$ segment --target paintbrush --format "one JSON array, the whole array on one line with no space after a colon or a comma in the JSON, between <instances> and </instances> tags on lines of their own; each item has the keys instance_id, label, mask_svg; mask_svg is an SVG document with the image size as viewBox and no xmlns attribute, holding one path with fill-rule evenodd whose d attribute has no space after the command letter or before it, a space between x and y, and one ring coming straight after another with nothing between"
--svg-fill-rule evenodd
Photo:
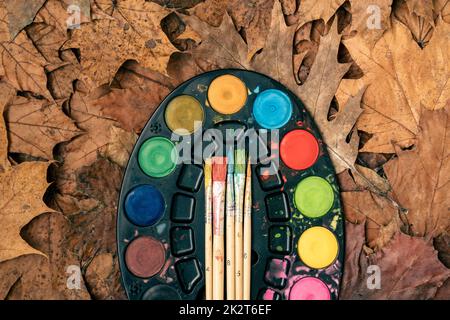
<instances>
[{"instance_id":1,"label":"paintbrush","mask_svg":"<svg viewBox=\"0 0 450 320\"><path fill-rule=\"evenodd\" d=\"M244 233L243 256L243 300L250 300L251 278L251 248L252 226L252 181L251 171L250 158L248 159L247 170L245 187L244 206Z\"/></svg>"},{"instance_id":2,"label":"paintbrush","mask_svg":"<svg viewBox=\"0 0 450 320\"><path fill-rule=\"evenodd\" d=\"M245 149L236 149L234 178L235 192L235 296L236 300L243 300L243 277L242 279L243 271L243 209L244 197L245 175Z\"/></svg>"},{"instance_id":3,"label":"paintbrush","mask_svg":"<svg viewBox=\"0 0 450 320\"><path fill-rule=\"evenodd\" d=\"M213 209L213 300L223 300L224 296L224 220L226 183L227 161L226 157L215 157L211 160L213 164L212 169Z\"/></svg>"},{"instance_id":4,"label":"paintbrush","mask_svg":"<svg viewBox=\"0 0 450 320\"><path fill-rule=\"evenodd\" d=\"M212 263L213 259L212 250L212 188L212 165L211 158L206 158L204 167L205 189L205 292L206 300L212 300L212 295L213 291L212 284Z\"/></svg>"},{"instance_id":5,"label":"paintbrush","mask_svg":"<svg viewBox=\"0 0 450 320\"><path fill-rule=\"evenodd\" d=\"M234 229L235 221L235 207L234 184L234 152L233 148L230 148L227 154L228 160L226 195L226 263L226 296L227 300L235 300L235 241L235 227Z\"/></svg>"}]
</instances>

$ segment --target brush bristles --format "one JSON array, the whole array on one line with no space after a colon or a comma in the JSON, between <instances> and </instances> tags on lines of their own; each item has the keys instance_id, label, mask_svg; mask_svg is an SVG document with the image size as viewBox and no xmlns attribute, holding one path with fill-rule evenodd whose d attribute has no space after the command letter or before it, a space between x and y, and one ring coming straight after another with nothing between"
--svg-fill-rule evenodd
<instances>
[{"instance_id":1,"label":"brush bristles","mask_svg":"<svg viewBox=\"0 0 450 320\"><path fill-rule=\"evenodd\" d=\"M213 164L212 169L212 175L213 181L224 181L226 180L227 166L227 158L225 157L214 157L212 160Z\"/></svg>"},{"instance_id":2,"label":"brush bristles","mask_svg":"<svg viewBox=\"0 0 450 320\"><path fill-rule=\"evenodd\" d=\"M236 149L235 164L235 173L241 174L245 174L245 167L246 161L245 156L245 150L243 149L238 149L237 151Z\"/></svg>"}]
</instances>

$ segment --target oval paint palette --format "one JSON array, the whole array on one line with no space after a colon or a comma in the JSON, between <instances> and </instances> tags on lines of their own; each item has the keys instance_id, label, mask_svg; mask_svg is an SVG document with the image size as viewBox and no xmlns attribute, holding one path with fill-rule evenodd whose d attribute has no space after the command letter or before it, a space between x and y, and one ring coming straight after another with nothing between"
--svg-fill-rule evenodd
<instances>
[{"instance_id":1,"label":"oval paint palette","mask_svg":"<svg viewBox=\"0 0 450 320\"><path fill-rule=\"evenodd\" d=\"M157 300L186 300L205 299L205 200L203 162L205 157L226 155L224 143L234 146L239 139L244 139L248 154L252 154L251 170L252 178L251 299L272 300L337 299L344 260L344 239L343 220L338 187L333 166L316 127L301 101L281 84L261 74L240 70L219 70L200 75L186 82L173 91L160 105L146 125L131 155L122 185L118 209L117 234L118 248L123 284L130 299ZM218 138L211 130L222 133ZM256 135L249 138L248 131Z\"/></svg>"}]
</instances>

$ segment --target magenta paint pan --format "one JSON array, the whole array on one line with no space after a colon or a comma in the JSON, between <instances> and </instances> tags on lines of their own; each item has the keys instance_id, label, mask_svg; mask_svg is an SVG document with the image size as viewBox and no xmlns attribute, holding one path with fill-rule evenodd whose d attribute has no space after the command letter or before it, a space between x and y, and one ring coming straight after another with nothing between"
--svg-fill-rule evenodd
<instances>
[{"instance_id":1,"label":"magenta paint pan","mask_svg":"<svg viewBox=\"0 0 450 320\"><path fill-rule=\"evenodd\" d=\"M265 300L333 300L338 299L344 258L344 233L342 212L335 172L318 130L301 101L281 84L263 75L248 71L227 69L205 73L185 82L166 97L154 113L143 130L130 157L123 180L118 207L117 234L118 252L123 285L130 300L189 300L204 299L204 207L203 154L221 156L219 142L205 139L210 129L216 129L223 133L223 142L245 139L245 133L252 130L257 131L257 138L246 141L247 153L256 145L260 151L252 167L252 277L251 298ZM190 144L200 148L200 156L190 149L194 156L186 160L179 148L183 139L190 139ZM235 137L226 136L227 130L240 131ZM269 138L264 139L264 130Z\"/></svg>"}]
</instances>

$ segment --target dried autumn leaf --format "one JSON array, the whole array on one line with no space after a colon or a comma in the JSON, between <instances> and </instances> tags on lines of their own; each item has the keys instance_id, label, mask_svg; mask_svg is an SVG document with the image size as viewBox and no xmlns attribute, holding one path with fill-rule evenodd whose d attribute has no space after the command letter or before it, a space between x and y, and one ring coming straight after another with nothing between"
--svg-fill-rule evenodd
<instances>
[{"instance_id":1,"label":"dried autumn leaf","mask_svg":"<svg viewBox=\"0 0 450 320\"><path fill-rule=\"evenodd\" d=\"M9 149L10 152L30 154L31 156L47 159L53 159L53 150L56 144L70 140L81 132L75 125L72 120L63 113L60 106L55 102L22 97L18 96L7 107L5 113L5 118L7 125L10 144ZM39 137L38 141L35 137Z\"/></svg>"},{"instance_id":2,"label":"dried autumn leaf","mask_svg":"<svg viewBox=\"0 0 450 320\"><path fill-rule=\"evenodd\" d=\"M365 45L357 36L344 42L351 55L364 72L363 78L355 82L342 84L349 85L341 90L345 92L354 92L367 85L363 100L364 111L357 124L358 129L374 135L362 148L361 152L393 153L392 140L402 147L409 147L418 131L419 112L421 104L431 110L443 108L448 101L450 94L450 66L449 61L450 25L440 22L436 25L435 35L426 48L422 49L412 40L407 28L394 19L392 28L385 33L372 50Z\"/></svg>"},{"instance_id":3,"label":"dried autumn leaf","mask_svg":"<svg viewBox=\"0 0 450 320\"><path fill-rule=\"evenodd\" d=\"M96 161L98 156L102 155L109 158L114 161L118 161L120 165L125 165L137 137L135 133L126 131L120 128L119 123L114 119L103 114L101 106L92 104L98 97L95 92L89 94L82 84L78 83L77 88L71 99L70 106L70 117L76 121L78 127L85 132L63 147L62 153L64 157L64 162L62 170L66 176L58 182L61 188L68 183L70 188L72 183L76 180L76 171L85 166L89 166ZM103 95L107 92L102 92L98 95Z\"/></svg>"},{"instance_id":4,"label":"dried autumn leaf","mask_svg":"<svg viewBox=\"0 0 450 320\"><path fill-rule=\"evenodd\" d=\"M161 101L170 93L169 89L155 82L154 82L142 87L133 87L125 89L113 89L107 94L94 101L93 102L93 106L98 107L101 112L106 116L114 119L120 122L122 128L128 131L132 131L139 133L143 128L145 124L156 109Z\"/></svg>"},{"instance_id":5,"label":"dried autumn leaf","mask_svg":"<svg viewBox=\"0 0 450 320\"><path fill-rule=\"evenodd\" d=\"M274 5L274 0L250 0L245 1L237 0L229 0L228 4L229 12L235 23L238 30L242 30L241 34L244 34L244 37L248 46L248 57L250 58L259 50L264 46L267 33L271 30L270 26L271 22L271 12Z\"/></svg>"},{"instance_id":6,"label":"dried autumn leaf","mask_svg":"<svg viewBox=\"0 0 450 320\"><path fill-rule=\"evenodd\" d=\"M47 0L4 0L4 4L7 11L7 17L8 25L10 36L9 40L13 40L26 26L32 23L36 14L45 2Z\"/></svg>"},{"instance_id":7,"label":"dried autumn leaf","mask_svg":"<svg viewBox=\"0 0 450 320\"><path fill-rule=\"evenodd\" d=\"M0 75L4 75L8 81L18 90L25 91L30 91L41 95L49 100L53 100L46 87L47 79L44 69L47 63L40 53L36 49L24 31L23 31L11 42L0 42L0 56L1 60L0 67Z\"/></svg>"},{"instance_id":8,"label":"dried autumn leaf","mask_svg":"<svg viewBox=\"0 0 450 320\"><path fill-rule=\"evenodd\" d=\"M228 0L207 0L200 3L190 10L188 11L192 14L196 16L201 20L206 23L215 27L219 27L222 22L223 17L226 11L228 3Z\"/></svg>"},{"instance_id":9,"label":"dried autumn leaf","mask_svg":"<svg viewBox=\"0 0 450 320\"><path fill-rule=\"evenodd\" d=\"M337 62L337 57L341 36L337 32L337 24L335 21L328 34L321 38L321 42L314 62L311 68L310 73L305 83L296 90L298 95L302 100L310 113L314 118L322 134L323 139L328 149L337 173L341 172L348 168L353 169L358 151L359 137L353 128L362 111L360 107L361 98L364 93L365 88L361 88L344 106L341 106L338 113L334 115L331 121L328 120L329 108L338 88L342 78L349 69L350 64L342 64ZM350 140L346 138L351 134Z\"/></svg>"},{"instance_id":10,"label":"dried autumn leaf","mask_svg":"<svg viewBox=\"0 0 450 320\"><path fill-rule=\"evenodd\" d=\"M200 46L193 51L193 55L198 58L211 62L221 68L234 68L249 69L249 62L247 58L248 50L247 46L239 34L237 33L232 20L228 13L225 13L221 25L218 27L212 27L195 16L187 16L183 17L184 21L188 24L201 36L202 42Z\"/></svg>"},{"instance_id":11,"label":"dried autumn leaf","mask_svg":"<svg viewBox=\"0 0 450 320\"><path fill-rule=\"evenodd\" d=\"M16 93L12 87L6 83L0 80L0 173L4 172L10 165L7 155L8 151L8 142L6 126L3 117L4 110L9 103L14 97Z\"/></svg>"},{"instance_id":12,"label":"dried autumn leaf","mask_svg":"<svg viewBox=\"0 0 450 320\"><path fill-rule=\"evenodd\" d=\"M43 253L31 247L20 235L21 229L34 218L45 212L51 212L53 211L45 205L42 198L49 185L46 178L49 163L45 162L25 162L15 166L10 166L7 156L7 149L2 147L0 157L0 164L3 170L0 173L0 208L1 227L0 256L0 262L12 259L22 255L31 254L43 254ZM3 118L0 118L0 136L3 140L6 135ZM1 89L3 94L11 94L10 89L2 83ZM4 106L3 101L0 105L0 114L3 114Z\"/></svg>"},{"instance_id":13,"label":"dried autumn leaf","mask_svg":"<svg viewBox=\"0 0 450 320\"><path fill-rule=\"evenodd\" d=\"M30 300L55 299L59 300L90 299L83 277L79 280L80 287L75 290L68 285L68 277L75 272L74 267L80 266L79 257L70 245L70 241L67 236L71 233L72 226L69 220L62 214L42 214L21 230L23 238L34 247L44 253L46 257L39 255L28 255L4 262L0 264L0 276L4 285L0 285L0 298L15 300Z\"/></svg>"},{"instance_id":14,"label":"dried autumn leaf","mask_svg":"<svg viewBox=\"0 0 450 320\"><path fill-rule=\"evenodd\" d=\"M357 278L347 284L344 282L340 297L343 299L386 299L393 300L397 299L401 300L428 299L434 297L437 291L450 276L450 270L445 267L437 258L437 253L433 248L430 242L423 239L423 238L411 237L398 232L388 244L380 251L374 254L370 255L366 258L362 255L358 264L358 272L353 271L353 275ZM367 283L368 278L367 265L376 265L380 268L381 276L380 278L382 290L372 290L368 288Z\"/></svg>"},{"instance_id":15,"label":"dried autumn leaf","mask_svg":"<svg viewBox=\"0 0 450 320\"><path fill-rule=\"evenodd\" d=\"M417 236L436 237L450 228L450 200L449 196L450 188L450 151L448 147L450 143L450 117L449 113L450 103L446 108L437 111L423 110L420 122L420 129L415 146L412 150L402 150L397 146L396 151L398 157L388 162L384 167L385 172L392 186L394 195L402 206L408 210L407 217L412 233Z\"/></svg>"},{"instance_id":16,"label":"dried autumn leaf","mask_svg":"<svg viewBox=\"0 0 450 320\"><path fill-rule=\"evenodd\" d=\"M293 61L292 55L294 34L296 27L294 26L287 26L284 17L280 3L277 2L273 7L272 12L271 23L265 46L261 53L255 56L252 62L252 68L257 71L272 77L274 79L284 84L290 89L295 92L299 88L295 81L292 61Z\"/></svg>"},{"instance_id":17,"label":"dried autumn leaf","mask_svg":"<svg viewBox=\"0 0 450 320\"><path fill-rule=\"evenodd\" d=\"M400 224L398 217L398 209L387 199L368 191L363 191L361 192L345 192L341 193L345 213L347 220L353 223L364 223L366 232L366 241L369 247L373 249L380 249L387 243L388 243L395 233L399 230Z\"/></svg>"},{"instance_id":18,"label":"dried autumn leaf","mask_svg":"<svg viewBox=\"0 0 450 320\"><path fill-rule=\"evenodd\" d=\"M79 24L90 22L90 0L47 0L43 7L39 11L35 18L34 22L41 23L41 22L54 27L65 35L70 23Z\"/></svg>"},{"instance_id":19,"label":"dried autumn leaf","mask_svg":"<svg viewBox=\"0 0 450 320\"><path fill-rule=\"evenodd\" d=\"M345 223L345 255L344 270L340 295L340 299L349 299L348 295L351 290L358 285L359 282L360 270L364 270L366 266L365 263L363 247L365 243L365 221L363 216L362 219L359 223L351 223L346 220Z\"/></svg>"},{"instance_id":20,"label":"dried autumn leaf","mask_svg":"<svg viewBox=\"0 0 450 320\"><path fill-rule=\"evenodd\" d=\"M110 84L119 67L126 61L132 59L137 61L142 65L158 72L165 73L170 56L176 50L160 27L160 22L170 11L154 3L141 0L98 0L97 4L104 13L110 15L106 18L95 20L91 23L81 25L80 29L76 29L73 33L71 40L65 44L64 48L80 48L81 53L82 79L90 89L105 84Z\"/></svg>"},{"instance_id":21,"label":"dried autumn leaf","mask_svg":"<svg viewBox=\"0 0 450 320\"><path fill-rule=\"evenodd\" d=\"M351 5L352 21L350 30L358 33L360 39L366 42L369 47L373 47L377 41L381 38L386 29L390 28L390 17L392 0L379 0L375 4L373 0L352 0Z\"/></svg>"},{"instance_id":22,"label":"dried autumn leaf","mask_svg":"<svg viewBox=\"0 0 450 320\"><path fill-rule=\"evenodd\" d=\"M47 70L56 68L64 64L59 55L59 50L67 39L66 33L61 32L53 26L42 23L38 24L33 24L27 28L27 34L34 44L39 52L40 52L47 62L49 64L46 66Z\"/></svg>"},{"instance_id":23,"label":"dried autumn leaf","mask_svg":"<svg viewBox=\"0 0 450 320\"><path fill-rule=\"evenodd\" d=\"M297 12L295 14L299 22L299 26L300 26L307 22L314 20L322 19L326 22L332 17L337 10L346 0L302 0Z\"/></svg>"}]
</instances>

